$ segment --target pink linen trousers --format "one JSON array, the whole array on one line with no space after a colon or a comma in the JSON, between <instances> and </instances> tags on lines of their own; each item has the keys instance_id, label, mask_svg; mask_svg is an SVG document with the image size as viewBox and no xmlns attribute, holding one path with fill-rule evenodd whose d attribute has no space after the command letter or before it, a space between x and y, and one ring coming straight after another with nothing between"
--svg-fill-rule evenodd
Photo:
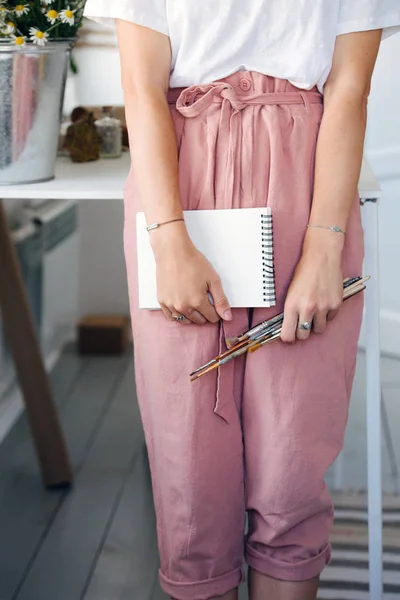
<instances>
[{"instance_id":1,"label":"pink linen trousers","mask_svg":"<svg viewBox=\"0 0 400 600\"><path fill-rule=\"evenodd\" d=\"M159 582L166 593L179 600L201 600L222 595L243 581L243 556L252 568L276 579L299 581L316 577L330 560L329 533L333 518L333 506L324 482L325 473L342 448L355 365L363 302L362 294L345 301L336 319L328 324L324 334L312 334L307 341L287 344L277 341L251 355L240 357L191 384L188 374L218 354L228 336L240 334L251 326L283 310L286 293L301 253L312 197L316 143L323 110L322 96L315 90L302 91L285 81L254 72L239 72L218 81L184 89L170 89L168 98L178 141L180 190L183 209L221 209L271 206L273 217L277 306L268 309L234 308L232 322L184 325L166 320L160 311L139 310L137 295L136 212L142 209L132 170L126 183L124 240L133 330L137 392L151 468L161 565ZM348 223L343 260L343 277L350 277L362 274L363 235L358 198L354 199ZM246 510L249 530L245 531Z\"/></svg>"}]
</instances>

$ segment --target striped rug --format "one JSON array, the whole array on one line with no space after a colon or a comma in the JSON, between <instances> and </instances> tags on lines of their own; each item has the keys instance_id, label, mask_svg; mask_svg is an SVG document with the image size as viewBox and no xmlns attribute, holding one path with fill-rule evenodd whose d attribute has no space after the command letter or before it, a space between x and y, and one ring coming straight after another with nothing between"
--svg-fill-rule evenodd
<instances>
[{"instance_id":1,"label":"striped rug","mask_svg":"<svg viewBox=\"0 0 400 600\"><path fill-rule=\"evenodd\" d=\"M364 495L335 495L334 499L335 505L335 523L331 537L333 551L331 564L321 576L319 600L382 600L369 597L368 549L367 500ZM384 562L384 600L400 600L400 498L389 496L384 498L383 522Z\"/></svg>"}]
</instances>

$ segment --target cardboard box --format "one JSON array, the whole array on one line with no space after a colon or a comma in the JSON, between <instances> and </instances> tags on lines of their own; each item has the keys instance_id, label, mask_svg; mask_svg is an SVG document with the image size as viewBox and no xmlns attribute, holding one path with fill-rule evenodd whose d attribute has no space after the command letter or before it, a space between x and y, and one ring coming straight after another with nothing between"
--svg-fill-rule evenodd
<instances>
[{"instance_id":1,"label":"cardboard box","mask_svg":"<svg viewBox=\"0 0 400 600\"><path fill-rule=\"evenodd\" d=\"M130 322L129 317L122 315L89 315L81 319L78 325L78 349L81 354L91 354L114 355L121 354L126 351L129 341L129 326Z\"/></svg>"}]
</instances>

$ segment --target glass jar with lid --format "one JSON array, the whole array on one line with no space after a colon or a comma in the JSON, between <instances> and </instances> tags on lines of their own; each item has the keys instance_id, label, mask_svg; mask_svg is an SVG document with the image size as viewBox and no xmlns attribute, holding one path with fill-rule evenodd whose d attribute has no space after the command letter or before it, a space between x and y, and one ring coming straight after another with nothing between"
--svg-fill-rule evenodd
<instances>
[{"instance_id":1,"label":"glass jar with lid","mask_svg":"<svg viewBox=\"0 0 400 600\"><path fill-rule=\"evenodd\" d=\"M95 122L96 127L101 137L102 141L100 151L100 158L119 158L122 154L122 124L120 120L114 117L114 110L110 107L103 107L101 117L97 120Z\"/></svg>"}]
</instances>

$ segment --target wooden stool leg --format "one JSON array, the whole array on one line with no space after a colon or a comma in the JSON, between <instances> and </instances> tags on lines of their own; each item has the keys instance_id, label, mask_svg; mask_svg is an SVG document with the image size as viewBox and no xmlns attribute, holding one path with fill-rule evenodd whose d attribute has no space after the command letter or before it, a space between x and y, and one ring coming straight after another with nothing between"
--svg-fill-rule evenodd
<instances>
[{"instance_id":1,"label":"wooden stool leg","mask_svg":"<svg viewBox=\"0 0 400 600\"><path fill-rule=\"evenodd\" d=\"M3 327L11 349L36 449L44 483L48 487L56 487L71 484L73 477L64 439L52 397L50 385L40 351L15 251L9 231L3 206L0 199L0 308L3 318Z\"/></svg>"}]
</instances>

